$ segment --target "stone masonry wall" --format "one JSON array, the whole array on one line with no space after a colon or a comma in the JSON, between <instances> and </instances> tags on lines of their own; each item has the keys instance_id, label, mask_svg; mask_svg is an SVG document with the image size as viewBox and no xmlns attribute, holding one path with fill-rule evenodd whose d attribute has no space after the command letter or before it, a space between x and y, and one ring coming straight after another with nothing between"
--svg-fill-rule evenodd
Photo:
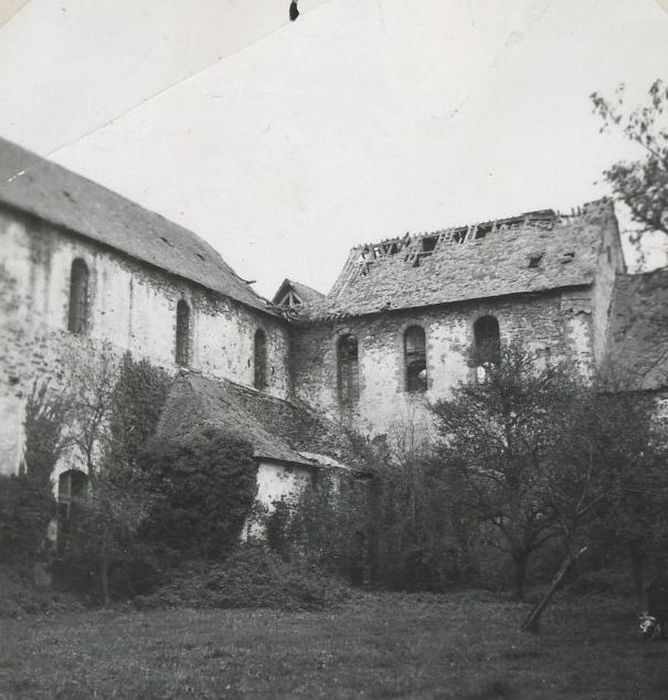
<instances>
[{"instance_id":1,"label":"stone masonry wall","mask_svg":"<svg viewBox=\"0 0 668 700\"><path fill-rule=\"evenodd\" d=\"M189 303L191 310L190 368L210 376L223 377L252 387L254 379L253 355L254 335L258 328L265 330L267 341L267 392L281 398L288 395L288 329L284 321L250 308L177 277L134 260L80 237L66 233L35 219L0 208L0 472L14 471L17 463L24 402L36 375L57 376L70 346L109 341L118 352L130 350L136 358L144 357L169 371L175 371L176 304L183 298ZM67 332L71 264L76 257L84 258L89 270L89 329L85 340Z\"/></svg>"},{"instance_id":2,"label":"stone masonry wall","mask_svg":"<svg viewBox=\"0 0 668 700\"><path fill-rule=\"evenodd\" d=\"M310 324L294 329L291 350L291 369L297 397L324 410L331 418L342 418L358 431L373 434L396 431L408 422L429 428L430 420L427 403L445 397L461 381L474 381L476 371L467 365L466 353L473 341L473 325L476 319L489 313L499 321L501 341L520 340L544 358L576 360L584 372L589 372L592 365L592 309L589 289L583 288L469 302L425 308L392 312ZM354 410L339 408L337 393L336 349L338 338L347 333L353 333L358 339L360 398ZM422 325L426 335L427 391L423 394L406 392L403 350L403 334L410 325Z\"/></svg>"}]
</instances>

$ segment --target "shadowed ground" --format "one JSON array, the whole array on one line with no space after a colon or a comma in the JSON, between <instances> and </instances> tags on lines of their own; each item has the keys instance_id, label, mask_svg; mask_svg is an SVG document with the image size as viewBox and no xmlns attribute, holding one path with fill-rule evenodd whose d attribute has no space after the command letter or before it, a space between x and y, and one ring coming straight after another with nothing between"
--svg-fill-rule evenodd
<instances>
[{"instance_id":1,"label":"shadowed ground","mask_svg":"<svg viewBox=\"0 0 668 700\"><path fill-rule=\"evenodd\" d=\"M619 700L668 697L668 643L644 643L638 640L635 617L630 602L595 598L561 600L546 612L541 635L533 636L516 631L529 606L505 601L482 591L447 595L362 594L327 612L305 613L236 610L110 611L60 614L2 621L0 644L0 698L131 698L308 697L447 698L489 700L496 698L546 698Z\"/></svg>"}]
</instances>

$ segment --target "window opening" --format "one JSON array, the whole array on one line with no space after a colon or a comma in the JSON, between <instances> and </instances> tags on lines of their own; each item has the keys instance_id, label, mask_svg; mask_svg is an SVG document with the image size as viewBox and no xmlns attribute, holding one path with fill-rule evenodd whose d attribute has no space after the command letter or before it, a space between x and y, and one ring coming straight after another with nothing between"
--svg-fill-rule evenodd
<instances>
[{"instance_id":1,"label":"window opening","mask_svg":"<svg viewBox=\"0 0 668 700\"><path fill-rule=\"evenodd\" d=\"M356 402L359 398L359 378L358 355L358 343L356 337L352 335L345 335L339 339L337 347L338 381L338 386L339 400L342 405L350 405Z\"/></svg>"},{"instance_id":2,"label":"window opening","mask_svg":"<svg viewBox=\"0 0 668 700\"><path fill-rule=\"evenodd\" d=\"M421 242L422 246L422 252L427 253L433 252L435 250L438 240L438 236L433 236L431 237L427 237L423 238Z\"/></svg>"},{"instance_id":3,"label":"window opening","mask_svg":"<svg viewBox=\"0 0 668 700\"><path fill-rule=\"evenodd\" d=\"M543 254L543 253L530 255L528 267L530 268L534 268L538 267L541 263L543 258Z\"/></svg>"},{"instance_id":4,"label":"window opening","mask_svg":"<svg viewBox=\"0 0 668 700\"><path fill-rule=\"evenodd\" d=\"M190 358L190 308L186 300L180 299L177 305L176 318L176 351L175 353L176 363L181 366L188 366Z\"/></svg>"},{"instance_id":5,"label":"window opening","mask_svg":"<svg viewBox=\"0 0 668 700\"><path fill-rule=\"evenodd\" d=\"M487 372L491 366L500 364L500 340L499 325L497 320L494 316L488 315L475 320L474 327L475 358L478 369L477 375L479 379L485 378Z\"/></svg>"},{"instance_id":6,"label":"window opening","mask_svg":"<svg viewBox=\"0 0 668 700\"><path fill-rule=\"evenodd\" d=\"M88 481L87 475L83 472L78 470L68 470L60 475L58 481L58 514L61 519L69 520L74 514L75 509L82 505L86 497Z\"/></svg>"},{"instance_id":7,"label":"window opening","mask_svg":"<svg viewBox=\"0 0 668 700\"><path fill-rule=\"evenodd\" d=\"M89 274L87 265L81 258L77 258L72 263L70 279L69 311L68 318L68 330L73 333L79 335L85 335L88 329L88 290Z\"/></svg>"},{"instance_id":8,"label":"window opening","mask_svg":"<svg viewBox=\"0 0 668 700\"><path fill-rule=\"evenodd\" d=\"M259 390L264 390L267 385L267 374L266 370L267 360L266 335L262 329L258 329L255 334L254 341L254 387Z\"/></svg>"},{"instance_id":9,"label":"window opening","mask_svg":"<svg viewBox=\"0 0 668 700\"><path fill-rule=\"evenodd\" d=\"M427 373L426 364L425 333L422 327L416 326L412 326L405 331L404 338L405 384L407 392L424 392L427 388Z\"/></svg>"}]
</instances>

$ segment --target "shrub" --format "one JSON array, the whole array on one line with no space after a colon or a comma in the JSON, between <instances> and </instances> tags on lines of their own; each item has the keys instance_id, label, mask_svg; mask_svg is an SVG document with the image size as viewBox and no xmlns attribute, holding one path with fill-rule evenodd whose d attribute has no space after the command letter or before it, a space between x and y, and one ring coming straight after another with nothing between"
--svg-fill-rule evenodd
<instances>
[{"instance_id":1,"label":"shrub","mask_svg":"<svg viewBox=\"0 0 668 700\"><path fill-rule=\"evenodd\" d=\"M359 489L361 485L345 475L322 473L307 484L295 503L292 515L285 527L285 537L289 543L289 551L292 558L335 574L343 576L354 582L361 582L363 576L361 570L365 567L368 554L366 545L367 537L367 506L366 499Z\"/></svg>"},{"instance_id":2,"label":"shrub","mask_svg":"<svg viewBox=\"0 0 668 700\"><path fill-rule=\"evenodd\" d=\"M59 401L47 395L48 385L36 383L26 403L24 467L21 474L14 476L0 476L0 550L5 561L19 563L28 568L43 551L48 525L55 514L55 504L51 484L51 474L59 455L63 416L63 407Z\"/></svg>"},{"instance_id":3,"label":"shrub","mask_svg":"<svg viewBox=\"0 0 668 700\"><path fill-rule=\"evenodd\" d=\"M319 610L348 596L349 591L345 586L304 564L287 563L281 556L262 545L243 545L232 553L224 563L209 563L201 561L193 561L184 565L174 575L173 581L147 596L138 596L134 603L141 608L187 607L246 608L268 608L293 611L300 610Z\"/></svg>"},{"instance_id":4,"label":"shrub","mask_svg":"<svg viewBox=\"0 0 668 700\"><path fill-rule=\"evenodd\" d=\"M251 444L210 426L178 439L153 439L140 459L140 465L155 484L151 508L141 534L148 542L164 547L186 558L218 558L229 550L238 540L245 520L252 507L256 491L256 468Z\"/></svg>"}]
</instances>

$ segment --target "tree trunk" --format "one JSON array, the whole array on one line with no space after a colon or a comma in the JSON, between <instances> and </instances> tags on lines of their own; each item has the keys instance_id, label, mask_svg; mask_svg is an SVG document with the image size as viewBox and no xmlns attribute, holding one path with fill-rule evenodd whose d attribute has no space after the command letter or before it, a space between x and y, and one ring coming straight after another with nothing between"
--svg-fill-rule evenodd
<instances>
[{"instance_id":1,"label":"tree trunk","mask_svg":"<svg viewBox=\"0 0 668 700\"><path fill-rule=\"evenodd\" d=\"M535 633L539 632L540 618L553 596L556 592L561 582L571 567L588 548L585 546L577 551L569 551L560 568L554 578L549 590L543 598L532 610L520 627L521 630Z\"/></svg>"},{"instance_id":2,"label":"tree trunk","mask_svg":"<svg viewBox=\"0 0 668 700\"><path fill-rule=\"evenodd\" d=\"M109 532L106 526L103 532L101 553L100 554L100 579L103 602L103 607L107 608L110 602L109 583L109 563L108 548Z\"/></svg>"},{"instance_id":3,"label":"tree trunk","mask_svg":"<svg viewBox=\"0 0 668 700\"><path fill-rule=\"evenodd\" d=\"M516 600L524 600L524 589L526 577L529 554L527 551L522 551L513 553L513 595Z\"/></svg>"},{"instance_id":4,"label":"tree trunk","mask_svg":"<svg viewBox=\"0 0 668 700\"><path fill-rule=\"evenodd\" d=\"M643 609L645 604L644 595L645 561L645 557L644 552L640 543L635 542L630 544L631 573L633 581L637 604L639 611Z\"/></svg>"}]
</instances>

